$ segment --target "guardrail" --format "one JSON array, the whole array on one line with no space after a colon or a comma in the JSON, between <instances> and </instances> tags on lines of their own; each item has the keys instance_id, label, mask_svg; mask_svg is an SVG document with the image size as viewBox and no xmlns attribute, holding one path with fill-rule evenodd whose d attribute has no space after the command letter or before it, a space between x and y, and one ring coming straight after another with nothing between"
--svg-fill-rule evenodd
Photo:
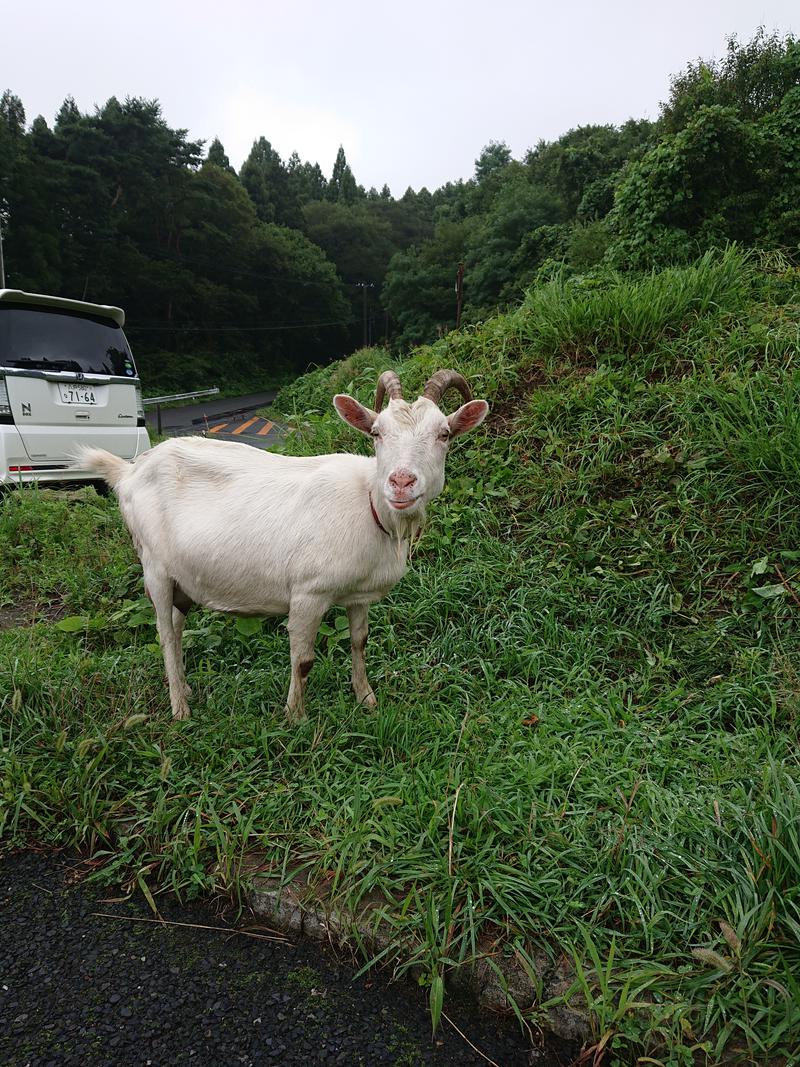
<instances>
[{"instance_id":1,"label":"guardrail","mask_svg":"<svg viewBox=\"0 0 800 1067\"><path fill-rule=\"evenodd\" d=\"M142 401L144 405L155 405L157 413L157 430L160 436L162 433L161 405L184 400L194 399L206 396L215 395L219 393L219 388L215 387L208 390L184 393L152 398L146 398Z\"/></svg>"}]
</instances>

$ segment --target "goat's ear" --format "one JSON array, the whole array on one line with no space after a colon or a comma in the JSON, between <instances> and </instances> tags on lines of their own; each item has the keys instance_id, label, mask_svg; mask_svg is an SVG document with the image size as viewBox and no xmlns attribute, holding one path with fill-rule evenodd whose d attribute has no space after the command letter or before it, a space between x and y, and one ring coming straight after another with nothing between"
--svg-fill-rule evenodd
<instances>
[{"instance_id":1,"label":"goat's ear","mask_svg":"<svg viewBox=\"0 0 800 1067\"><path fill-rule=\"evenodd\" d=\"M452 438L475 428L485 419L489 409L489 404L484 400L473 400L466 403L449 416L448 420Z\"/></svg>"},{"instance_id":2,"label":"goat's ear","mask_svg":"<svg viewBox=\"0 0 800 1067\"><path fill-rule=\"evenodd\" d=\"M377 417L377 413L363 405L347 394L337 394L333 400L334 407L341 418L350 425L364 433L370 435L374 421Z\"/></svg>"}]
</instances>

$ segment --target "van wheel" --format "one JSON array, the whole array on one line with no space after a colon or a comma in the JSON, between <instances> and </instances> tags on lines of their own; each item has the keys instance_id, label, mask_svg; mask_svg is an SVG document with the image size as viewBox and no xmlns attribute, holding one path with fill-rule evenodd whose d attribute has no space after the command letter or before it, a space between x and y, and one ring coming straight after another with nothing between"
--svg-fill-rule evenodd
<instances>
[{"instance_id":1,"label":"van wheel","mask_svg":"<svg viewBox=\"0 0 800 1067\"><path fill-rule=\"evenodd\" d=\"M110 486L105 481L101 480L99 481L95 481L91 483L98 495L105 498L109 496L111 491Z\"/></svg>"}]
</instances>

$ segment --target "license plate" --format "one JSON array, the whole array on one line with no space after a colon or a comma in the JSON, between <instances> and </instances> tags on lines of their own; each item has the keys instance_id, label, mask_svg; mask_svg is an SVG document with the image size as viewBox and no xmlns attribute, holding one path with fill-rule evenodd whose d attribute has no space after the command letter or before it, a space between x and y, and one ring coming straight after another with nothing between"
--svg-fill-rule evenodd
<instances>
[{"instance_id":1,"label":"license plate","mask_svg":"<svg viewBox=\"0 0 800 1067\"><path fill-rule=\"evenodd\" d=\"M94 390L90 388L69 385L59 384L59 389L62 403L66 404L89 405L97 405L97 400Z\"/></svg>"}]
</instances>

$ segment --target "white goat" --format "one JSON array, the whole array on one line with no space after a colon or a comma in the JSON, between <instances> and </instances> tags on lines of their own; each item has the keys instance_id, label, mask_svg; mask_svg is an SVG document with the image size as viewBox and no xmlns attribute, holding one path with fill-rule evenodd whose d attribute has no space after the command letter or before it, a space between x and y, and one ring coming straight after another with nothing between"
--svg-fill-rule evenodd
<instances>
[{"instance_id":1,"label":"white goat","mask_svg":"<svg viewBox=\"0 0 800 1067\"><path fill-rule=\"evenodd\" d=\"M464 377L446 369L431 376L421 397L409 405L403 398L398 376L389 370L379 378L374 411L347 395L337 395L332 403L343 420L375 440L375 458L342 453L300 458L265 453L248 445L198 438L176 438L162 443L130 463L99 449L82 449L79 465L100 474L117 492L119 504L143 567L145 588L154 605L175 720L189 716L181 643L186 613L194 604L243 616L288 615L292 677L285 710L291 720L304 718L304 689L313 661L316 635L323 616L333 604L347 608L352 650L352 685L358 700L372 707L377 702L364 670L369 606L387 593L406 572L409 540L423 522L427 502L443 490L445 460L451 439L483 422L489 407L485 400L473 400ZM436 404L451 386L460 390L466 402L447 418Z\"/></svg>"}]
</instances>

